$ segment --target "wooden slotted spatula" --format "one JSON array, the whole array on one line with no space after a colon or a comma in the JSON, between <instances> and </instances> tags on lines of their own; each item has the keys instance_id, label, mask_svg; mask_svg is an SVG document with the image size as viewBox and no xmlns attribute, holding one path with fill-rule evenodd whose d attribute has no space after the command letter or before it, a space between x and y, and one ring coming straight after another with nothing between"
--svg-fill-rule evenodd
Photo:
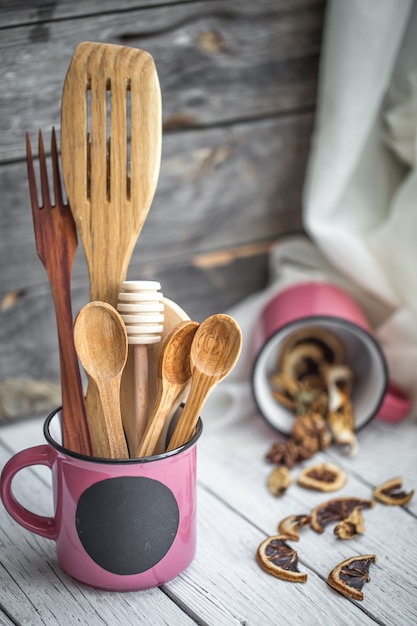
<instances>
[{"instance_id":1,"label":"wooden slotted spatula","mask_svg":"<svg viewBox=\"0 0 417 626\"><path fill-rule=\"evenodd\" d=\"M84 249L89 271L91 301L104 301L116 307L121 284L125 279L130 258L153 199L160 169L162 125L161 120L161 98L159 82L153 59L147 52L137 49L109 44L84 42L77 46L67 73L63 90L61 120L61 155L64 180L76 226ZM86 399L88 416L95 454L101 456L110 456L101 435L103 419L97 392L90 378Z\"/></svg>"}]
</instances>

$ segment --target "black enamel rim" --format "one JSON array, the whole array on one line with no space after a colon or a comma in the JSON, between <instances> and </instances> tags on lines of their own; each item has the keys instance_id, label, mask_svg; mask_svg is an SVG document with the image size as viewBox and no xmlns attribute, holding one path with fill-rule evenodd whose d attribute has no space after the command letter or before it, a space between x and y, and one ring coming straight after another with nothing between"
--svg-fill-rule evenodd
<instances>
[{"instance_id":1,"label":"black enamel rim","mask_svg":"<svg viewBox=\"0 0 417 626\"><path fill-rule=\"evenodd\" d=\"M50 432L50 424L52 420L63 407L59 407L48 415L45 421L43 429L44 437L51 446L58 451L72 457L86 461L99 463L122 464L148 463L174 456L181 453L194 445L201 435L203 428L202 420L199 418L194 436L184 445L171 451L152 456L123 459L117 459L98 457L94 457L75 452L59 444L52 436Z\"/></svg>"}]
</instances>

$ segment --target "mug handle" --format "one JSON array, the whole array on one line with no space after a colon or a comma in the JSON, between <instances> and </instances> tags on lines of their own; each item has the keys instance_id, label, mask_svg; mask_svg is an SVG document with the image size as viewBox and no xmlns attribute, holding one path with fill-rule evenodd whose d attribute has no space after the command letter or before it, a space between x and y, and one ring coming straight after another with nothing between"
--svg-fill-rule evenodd
<instances>
[{"instance_id":1,"label":"mug handle","mask_svg":"<svg viewBox=\"0 0 417 626\"><path fill-rule=\"evenodd\" d=\"M1 475L0 490L1 499L8 513L15 521L28 530L45 538L55 540L57 537L57 531L55 518L51 517L42 516L32 512L19 503L13 494L12 489L12 482L15 475L21 470L27 467L35 465L45 465L51 469L55 459L55 454L49 445L43 444L18 452L8 461L4 467Z\"/></svg>"},{"instance_id":2,"label":"mug handle","mask_svg":"<svg viewBox=\"0 0 417 626\"><path fill-rule=\"evenodd\" d=\"M392 423L397 423L401 421L410 414L412 406L411 399L400 387L389 381L386 393L381 406L377 413L378 419Z\"/></svg>"}]
</instances>

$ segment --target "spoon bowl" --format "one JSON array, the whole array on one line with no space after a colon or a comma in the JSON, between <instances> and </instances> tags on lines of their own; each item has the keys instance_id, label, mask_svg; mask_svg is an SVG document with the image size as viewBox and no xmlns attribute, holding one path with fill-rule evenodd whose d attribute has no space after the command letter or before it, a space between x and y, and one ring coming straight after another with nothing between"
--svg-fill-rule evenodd
<instances>
[{"instance_id":1,"label":"spoon bowl","mask_svg":"<svg viewBox=\"0 0 417 626\"><path fill-rule=\"evenodd\" d=\"M171 414L171 410L178 397L182 395L189 384L191 376L190 354L192 343L199 325L193 321L185 321L179 323L167 336L161 350L158 363L158 375L159 387L154 407L137 455L139 457L151 455L159 452L157 445L167 420Z\"/></svg>"},{"instance_id":2,"label":"spoon bowl","mask_svg":"<svg viewBox=\"0 0 417 626\"><path fill-rule=\"evenodd\" d=\"M128 347L126 330L122 319L114 307L105 302L93 301L82 308L74 323L74 342L78 356L86 372L97 386L103 410L103 423L99 424L95 419L95 427L100 429L95 434L95 438L101 440L101 454L106 451L106 456L113 458L128 458L126 442L122 425L120 409L120 384L122 372L126 362Z\"/></svg>"},{"instance_id":3,"label":"spoon bowl","mask_svg":"<svg viewBox=\"0 0 417 626\"><path fill-rule=\"evenodd\" d=\"M192 436L202 408L209 394L217 383L224 379L233 369L241 352L242 338L240 327L232 317L222 314L217 314L208 318L201 324L196 333L191 347L190 358L192 381L189 396L174 431L168 446L168 452L185 444Z\"/></svg>"}]
</instances>

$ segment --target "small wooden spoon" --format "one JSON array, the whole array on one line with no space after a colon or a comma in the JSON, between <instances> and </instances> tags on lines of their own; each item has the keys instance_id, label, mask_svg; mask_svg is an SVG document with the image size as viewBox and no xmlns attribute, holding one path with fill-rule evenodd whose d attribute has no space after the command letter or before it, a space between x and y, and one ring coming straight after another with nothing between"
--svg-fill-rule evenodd
<instances>
[{"instance_id":1,"label":"small wooden spoon","mask_svg":"<svg viewBox=\"0 0 417 626\"><path fill-rule=\"evenodd\" d=\"M128 452L121 419L120 406L120 384L122 372L126 362L128 347L126 330L123 321L117 312L112 306L105 302L93 301L82 308L74 323L74 340L77 353L82 364L88 375L95 381L100 397L104 419L100 427L100 432L94 435L101 440L101 450L107 450L108 458L128 458Z\"/></svg>"},{"instance_id":2,"label":"small wooden spoon","mask_svg":"<svg viewBox=\"0 0 417 626\"><path fill-rule=\"evenodd\" d=\"M160 354L158 365L159 392L147 427L137 453L138 457L148 456L156 453L156 448L166 421L170 415L172 406L176 399L184 390L191 378L190 353L192 343L199 324L193 321L184 321L177 325L167 336Z\"/></svg>"},{"instance_id":3,"label":"small wooden spoon","mask_svg":"<svg viewBox=\"0 0 417 626\"><path fill-rule=\"evenodd\" d=\"M192 436L202 408L209 394L215 385L226 377L232 370L235 365L240 354L242 342L242 336L240 328L236 321L230 316L222 314L216 314L206 319L200 326L196 333L192 344L190 353L192 380L189 396L169 443L168 452L185 444Z\"/></svg>"}]
</instances>

